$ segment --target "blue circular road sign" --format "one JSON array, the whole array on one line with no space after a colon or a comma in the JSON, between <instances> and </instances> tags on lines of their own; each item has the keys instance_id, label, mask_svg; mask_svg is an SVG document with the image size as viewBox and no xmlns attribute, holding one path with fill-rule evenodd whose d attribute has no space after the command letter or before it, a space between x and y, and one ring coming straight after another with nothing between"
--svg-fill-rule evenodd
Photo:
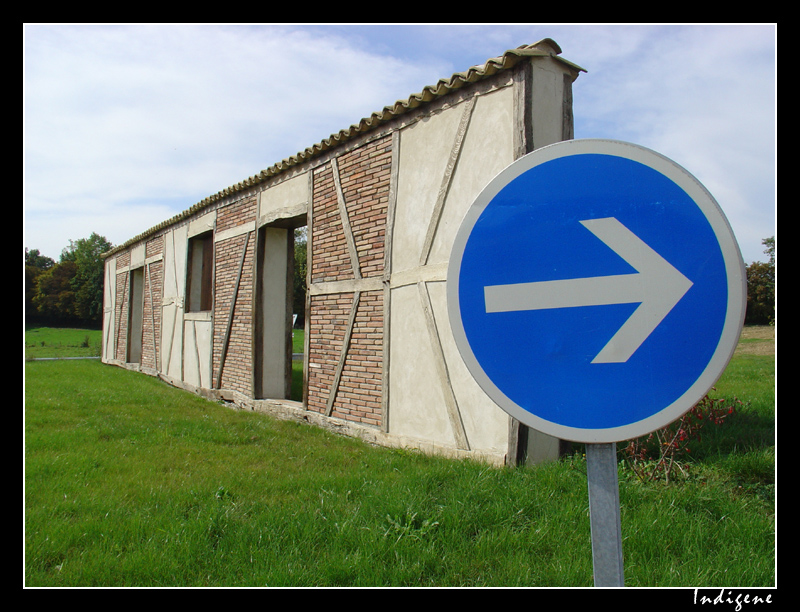
<instances>
[{"instance_id":1,"label":"blue circular road sign","mask_svg":"<svg viewBox=\"0 0 800 612\"><path fill-rule=\"evenodd\" d=\"M726 218L711 195L693 176L664 156L633 144L606 140L572 140L541 148L514 162L491 181L473 203L461 225L452 250L447 279L448 312L455 341L467 367L482 389L506 412L528 426L562 439L592 443L628 440L661 428L680 417L708 392L728 364L741 333L746 299L746 275L739 249Z\"/></svg>"}]
</instances>

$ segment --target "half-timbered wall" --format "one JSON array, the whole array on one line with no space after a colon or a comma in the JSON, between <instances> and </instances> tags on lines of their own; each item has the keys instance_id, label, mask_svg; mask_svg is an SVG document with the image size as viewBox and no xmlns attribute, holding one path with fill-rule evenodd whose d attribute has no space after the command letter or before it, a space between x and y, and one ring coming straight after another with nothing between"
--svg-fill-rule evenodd
<instances>
[{"instance_id":1,"label":"half-timbered wall","mask_svg":"<svg viewBox=\"0 0 800 612\"><path fill-rule=\"evenodd\" d=\"M384 252L392 163L392 137L388 135L334 158L314 171L310 266L308 393L307 409L346 420L377 426L382 425L382 373L384 312L383 307Z\"/></svg>"},{"instance_id":2,"label":"half-timbered wall","mask_svg":"<svg viewBox=\"0 0 800 612\"><path fill-rule=\"evenodd\" d=\"M106 261L104 294L103 356L121 362L128 363L139 369L155 374L160 366L159 348L162 322L161 301L163 293L163 237L157 236Z\"/></svg>"},{"instance_id":3,"label":"half-timbered wall","mask_svg":"<svg viewBox=\"0 0 800 612\"><path fill-rule=\"evenodd\" d=\"M443 96L421 96L415 108L327 148L282 172L235 188L113 251L107 256L103 360L157 375L178 386L233 401L240 406L313 422L384 444L405 446L514 463L522 449L541 458L558 453L558 442L520 427L485 395L466 370L453 341L447 316L445 283L451 245L464 214L483 187L506 166L534 148L572 137L571 84L580 69L555 57L560 50L550 40L523 52L509 52L510 67L489 71L490 63ZM291 283L294 227L307 226L308 262L303 401L288 401L291 370Z\"/></svg>"}]
</instances>

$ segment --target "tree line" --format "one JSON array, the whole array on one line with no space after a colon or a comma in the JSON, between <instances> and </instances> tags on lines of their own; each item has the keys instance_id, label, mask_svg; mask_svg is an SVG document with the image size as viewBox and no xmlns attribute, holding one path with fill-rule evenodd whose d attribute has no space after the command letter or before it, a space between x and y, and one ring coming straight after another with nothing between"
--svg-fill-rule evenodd
<instances>
[{"instance_id":1,"label":"tree line","mask_svg":"<svg viewBox=\"0 0 800 612\"><path fill-rule=\"evenodd\" d=\"M768 255L768 262L755 261L746 267L747 277L747 306L745 324L762 325L774 325L776 321L775 289L776 279L776 247L775 236L762 240L762 244L766 247L764 253Z\"/></svg>"},{"instance_id":2,"label":"tree line","mask_svg":"<svg viewBox=\"0 0 800 612\"><path fill-rule=\"evenodd\" d=\"M25 317L27 323L69 326L85 326L98 329L102 326L104 263L101 255L112 248L112 244L103 236L93 233L88 238L72 241L62 252L58 262L41 254L39 250L25 248Z\"/></svg>"},{"instance_id":3,"label":"tree line","mask_svg":"<svg viewBox=\"0 0 800 612\"><path fill-rule=\"evenodd\" d=\"M101 327L103 314L103 294L104 264L102 254L114 246L104 237L92 232L91 237L72 241L62 252L58 262L41 254L39 250L25 248L25 318L27 323L51 325ZM305 311L306 253L307 241L305 227L295 231L294 313L298 315L298 326L302 326Z\"/></svg>"},{"instance_id":4,"label":"tree line","mask_svg":"<svg viewBox=\"0 0 800 612\"><path fill-rule=\"evenodd\" d=\"M84 325L99 329L102 325L104 262L101 255L113 247L105 237L92 233L89 238L72 241L62 252L59 262L40 254L39 250L25 248L25 316L27 322L60 325ZM776 264L775 236L762 240L768 258L767 262L753 262L746 267L748 296L745 324L761 325L774 324L776 315L775 301ZM305 290L306 248L305 234L299 231L296 236L295 260L295 313L304 316Z\"/></svg>"}]
</instances>

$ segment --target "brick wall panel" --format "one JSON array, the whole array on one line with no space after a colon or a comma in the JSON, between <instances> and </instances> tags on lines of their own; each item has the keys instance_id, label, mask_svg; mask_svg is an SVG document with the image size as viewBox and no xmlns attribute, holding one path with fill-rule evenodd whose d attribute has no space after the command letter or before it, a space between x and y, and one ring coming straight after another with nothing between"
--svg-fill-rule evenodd
<instances>
[{"instance_id":1,"label":"brick wall panel","mask_svg":"<svg viewBox=\"0 0 800 612\"><path fill-rule=\"evenodd\" d=\"M313 251L312 256L311 283L317 283L352 279L354 278L337 201L337 197L331 165L327 164L314 173L312 245Z\"/></svg>"},{"instance_id":2,"label":"brick wall panel","mask_svg":"<svg viewBox=\"0 0 800 612\"><path fill-rule=\"evenodd\" d=\"M309 323L309 340L308 409L321 413L325 412L329 390L333 384L335 373L344 339L353 298L353 293L311 296Z\"/></svg>"},{"instance_id":3,"label":"brick wall panel","mask_svg":"<svg viewBox=\"0 0 800 612\"><path fill-rule=\"evenodd\" d=\"M333 408L332 416L379 427L381 423L381 397L383 330L382 316L379 320L373 316L375 311L381 312L383 307L383 292L363 292L360 297L349 346Z\"/></svg>"},{"instance_id":4,"label":"brick wall panel","mask_svg":"<svg viewBox=\"0 0 800 612\"><path fill-rule=\"evenodd\" d=\"M237 391L249 396L252 394L252 341L253 259L255 251L255 238L251 234L249 238L234 308L234 313L222 372L221 387ZM215 244L215 279L212 378L215 383L220 369L232 298L239 270L239 264L247 233Z\"/></svg>"},{"instance_id":5,"label":"brick wall panel","mask_svg":"<svg viewBox=\"0 0 800 612\"><path fill-rule=\"evenodd\" d=\"M117 296L116 300L115 325L114 333L116 334L116 359L122 361L126 361L127 351L127 338L128 308L129 295L128 294L128 280L129 276L126 271L125 273L116 273L116 290ZM118 257L117 262L117 267L121 268L120 260L125 260L130 261L129 253L124 257Z\"/></svg>"},{"instance_id":6,"label":"brick wall panel","mask_svg":"<svg viewBox=\"0 0 800 612\"><path fill-rule=\"evenodd\" d=\"M157 364L161 333L161 308L163 280L163 261L156 261L146 267L144 294L142 354L142 366L156 369L161 364Z\"/></svg>"},{"instance_id":7,"label":"brick wall panel","mask_svg":"<svg viewBox=\"0 0 800 612\"><path fill-rule=\"evenodd\" d=\"M360 274L364 278L383 276L385 233L389 196L391 168L391 137L387 136L341 155L337 161L341 186L358 258ZM383 334L383 291L368 291L361 294L331 416L368 425L381 426ZM339 361L353 302L353 293L315 295L311 297L309 323L308 410L324 413ZM354 275L341 219L331 164L327 164L316 171L314 179L311 272L311 282L315 284L353 279Z\"/></svg>"}]
</instances>

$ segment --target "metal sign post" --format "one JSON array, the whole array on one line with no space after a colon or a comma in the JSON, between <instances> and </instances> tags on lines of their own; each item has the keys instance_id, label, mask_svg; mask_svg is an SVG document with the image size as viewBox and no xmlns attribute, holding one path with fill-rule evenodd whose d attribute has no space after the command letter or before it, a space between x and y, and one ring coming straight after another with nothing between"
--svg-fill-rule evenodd
<instances>
[{"instance_id":1,"label":"metal sign post","mask_svg":"<svg viewBox=\"0 0 800 612\"><path fill-rule=\"evenodd\" d=\"M498 174L476 198L463 219L452 248L447 275L447 308L456 346L471 376L498 406L526 426L559 439L585 443L596 586L623 586L619 499L615 443L653 433L681 417L707 393L727 366L741 334L746 298L746 273L738 246L724 214L708 191L688 172L664 156L636 145L612 140L573 140L545 146L519 159Z\"/></svg>"},{"instance_id":2,"label":"metal sign post","mask_svg":"<svg viewBox=\"0 0 800 612\"><path fill-rule=\"evenodd\" d=\"M624 581L620 507L616 454L616 445L612 443L586 444L587 473L594 577L594 584L598 587L624 587Z\"/></svg>"}]
</instances>

